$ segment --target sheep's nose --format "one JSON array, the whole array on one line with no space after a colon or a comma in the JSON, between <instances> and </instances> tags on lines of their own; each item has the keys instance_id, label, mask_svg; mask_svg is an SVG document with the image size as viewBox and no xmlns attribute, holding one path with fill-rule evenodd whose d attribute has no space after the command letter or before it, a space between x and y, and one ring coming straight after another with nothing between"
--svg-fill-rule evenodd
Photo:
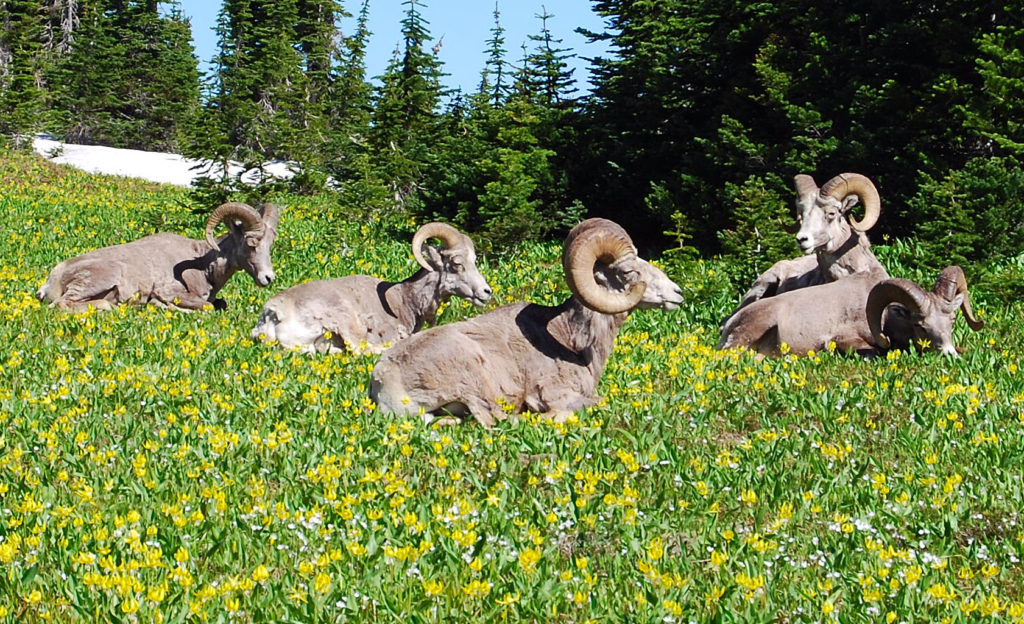
<instances>
[{"instance_id":1,"label":"sheep's nose","mask_svg":"<svg viewBox=\"0 0 1024 624\"><path fill-rule=\"evenodd\" d=\"M489 286L485 286L483 289L483 294L486 298L490 298L492 295L492 290Z\"/></svg>"}]
</instances>

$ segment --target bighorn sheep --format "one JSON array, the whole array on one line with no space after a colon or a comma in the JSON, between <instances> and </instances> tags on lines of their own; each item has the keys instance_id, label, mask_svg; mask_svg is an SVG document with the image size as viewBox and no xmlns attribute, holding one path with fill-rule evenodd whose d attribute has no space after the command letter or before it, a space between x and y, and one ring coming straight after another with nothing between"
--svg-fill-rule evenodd
<instances>
[{"instance_id":1,"label":"bighorn sheep","mask_svg":"<svg viewBox=\"0 0 1024 624\"><path fill-rule=\"evenodd\" d=\"M252 334L253 340L276 341L285 348L312 352L316 351L337 352L348 350L378 352L420 330L425 322L434 323L439 305L455 295L466 299L481 307L491 298L491 289L477 268L475 248L471 239L450 225L435 222L424 225L415 234L412 241L413 254L422 269L403 282L391 283L366 275L352 275L330 280L313 281L290 288L277 294L266 303ZM441 249L423 244L433 237L443 242Z\"/></svg>"},{"instance_id":2,"label":"bighorn sheep","mask_svg":"<svg viewBox=\"0 0 1024 624\"><path fill-rule=\"evenodd\" d=\"M873 183L861 174L845 173L833 178L819 189L810 175L795 175L799 229L796 234L797 242L804 256L793 259L779 261L758 278L742 299L734 314L757 300L805 287L827 283L853 274L872 273L888 277L884 269L872 252L865 232L876 223L880 213L879 195ZM864 205L866 213L861 221L844 217L859 198Z\"/></svg>"},{"instance_id":3,"label":"bighorn sheep","mask_svg":"<svg viewBox=\"0 0 1024 624\"><path fill-rule=\"evenodd\" d=\"M488 428L499 421L527 410L563 419L573 411L596 402L595 391L620 329L632 310L639 308L676 309L683 300L682 290L661 271L638 257L631 240L621 227L606 219L589 219L569 233L563 249L563 266L572 296L560 305L552 307L522 302L507 305L471 319L429 329L402 342L385 352L371 374L370 397L383 412L422 416L428 424L437 417L448 423L471 414Z\"/></svg>"},{"instance_id":4,"label":"bighorn sheep","mask_svg":"<svg viewBox=\"0 0 1024 624\"><path fill-rule=\"evenodd\" d=\"M246 204L231 202L217 207L208 218L204 242L169 233L157 233L129 243L98 249L64 261L54 268L37 294L38 299L50 302L51 307L81 312L89 308L106 309L128 302L144 305L148 303L184 311L226 308L226 303L216 295L236 271L245 269L259 286L266 287L274 278L271 257L271 247L275 239L279 214L277 208L265 203L258 211ZM228 225L229 233L218 241L214 235L217 226L222 222Z\"/></svg>"},{"instance_id":5,"label":"bighorn sheep","mask_svg":"<svg viewBox=\"0 0 1024 624\"><path fill-rule=\"evenodd\" d=\"M906 350L913 344L922 350L934 349L948 355L957 355L951 334L957 309L962 309L969 327L976 331L983 327L983 322L975 318L970 303L965 276L960 266L949 266L941 272L932 291L927 291L908 279L878 279L878 273L857 274L834 282L793 291L758 301L736 313L724 327L718 349L729 349L743 346L768 357L779 357L784 342L793 353L804 354L811 350L821 351L834 341L839 352L854 351L866 356L877 355L895 347Z\"/></svg>"}]
</instances>

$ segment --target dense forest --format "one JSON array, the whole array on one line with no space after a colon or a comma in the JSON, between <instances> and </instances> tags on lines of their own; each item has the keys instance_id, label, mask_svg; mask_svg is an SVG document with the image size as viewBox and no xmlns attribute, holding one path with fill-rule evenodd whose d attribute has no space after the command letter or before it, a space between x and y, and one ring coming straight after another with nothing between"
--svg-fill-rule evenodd
<instances>
[{"instance_id":1,"label":"dense forest","mask_svg":"<svg viewBox=\"0 0 1024 624\"><path fill-rule=\"evenodd\" d=\"M427 26L428 3L404 1L403 40L382 76L368 76L364 60L371 4L348 6L340 0L224 0L218 23L219 51L209 76L199 72L188 22L175 2L156 0L0 0L0 132L17 148L34 132L47 131L66 141L175 152L213 162L238 161L253 167L272 159L301 162L302 172L289 182L291 191L336 194L339 216L402 223L410 218L448 220L473 232L487 249L563 233L582 216L606 216L626 223L644 247L670 248L685 258L724 253L746 274L796 250L783 226L792 220L793 174L810 173L820 180L848 170L874 179L883 199L883 218L872 233L875 240L915 239L923 264L975 267L1019 255L1024 244L1024 4L969 0L838 0L827 5L807 0L592 0L592 9L604 18L608 30L583 34L608 45L607 56L591 60L593 90L582 96L567 62L573 54L552 32L551 15L538 15L536 35L520 50L508 50L497 5L491 32L479 33L486 60L474 93L445 90L443 57ZM222 176L208 180L200 192L250 195L273 192L272 184L251 189ZM355 29L341 32L341 18L355 16Z\"/></svg>"}]
</instances>

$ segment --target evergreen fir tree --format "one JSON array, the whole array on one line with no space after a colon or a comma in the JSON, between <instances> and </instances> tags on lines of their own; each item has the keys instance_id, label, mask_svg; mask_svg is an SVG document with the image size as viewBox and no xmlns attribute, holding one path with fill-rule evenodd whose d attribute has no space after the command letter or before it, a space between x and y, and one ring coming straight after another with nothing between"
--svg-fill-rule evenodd
<instances>
[{"instance_id":1,"label":"evergreen fir tree","mask_svg":"<svg viewBox=\"0 0 1024 624\"><path fill-rule=\"evenodd\" d=\"M308 80L308 92L307 97L309 104L315 108L325 96L331 82L332 62L337 53L335 39L338 28L338 20L349 16L337 0L298 0L298 19L295 31L296 40L304 60L305 74Z\"/></svg>"},{"instance_id":2,"label":"evergreen fir tree","mask_svg":"<svg viewBox=\"0 0 1024 624\"><path fill-rule=\"evenodd\" d=\"M121 30L122 36L128 43L126 47L126 66L130 69L124 96L125 102L124 113L132 117L131 134L119 140L122 145L157 151L179 152L182 147L186 129L199 110L199 80L198 63L192 43L191 25L181 11L177 1L163 1L147 0L125 7Z\"/></svg>"},{"instance_id":3,"label":"evergreen fir tree","mask_svg":"<svg viewBox=\"0 0 1024 624\"><path fill-rule=\"evenodd\" d=\"M491 31L491 38L487 40L487 59L481 77L481 81L478 92L486 97L486 103L493 107L499 107L504 101L508 94L508 87L506 83L506 71L509 65L505 59L506 54L504 34L505 30L501 25L497 1L493 12L494 24Z\"/></svg>"},{"instance_id":4,"label":"evergreen fir tree","mask_svg":"<svg viewBox=\"0 0 1024 624\"><path fill-rule=\"evenodd\" d=\"M438 108L443 92L441 84L442 63L437 56L441 45L439 41L430 51L426 47L431 41L428 24L418 9L424 5L416 0L405 0L406 12L402 21L403 49L396 51L383 76L375 97L373 122L370 137L381 162L385 177L391 180L396 194L403 201L413 197L418 187L421 169L430 148L437 136L439 116Z\"/></svg>"},{"instance_id":5,"label":"evergreen fir tree","mask_svg":"<svg viewBox=\"0 0 1024 624\"><path fill-rule=\"evenodd\" d=\"M427 172L428 184L424 195L428 213L446 216L476 234L481 246L500 247L544 236L550 232L570 229L581 217L584 209L566 195L565 179L558 168L560 152L573 137L571 119L574 109L571 98L572 79L547 27L547 13L542 18L542 33L531 40L539 43L535 53L524 50L522 62L515 72L507 94L496 92L488 78L496 74L485 70L479 91L470 98L468 110L451 107L447 115L450 128L439 141L438 155ZM506 67L504 47L495 43L502 40L500 23L497 19L488 44L489 68Z\"/></svg>"},{"instance_id":6,"label":"evergreen fir tree","mask_svg":"<svg viewBox=\"0 0 1024 624\"><path fill-rule=\"evenodd\" d=\"M457 224L467 231L485 234L477 237L478 246L485 247L489 245L480 211L479 199L489 178L479 166L480 161L496 148L504 111L502 109L509 90L504 84L505 69L509 66L505 58L503 30L496 7L494 24L487 45L487 60L477 92L467 97L460 94L453 99L444 114L441 123L443 129L429 158L429 165L424 172L425 181L422 196L424 212L434 218L440 218Z\"/></svg>"},{"instance_id":7,"label":"evergreen fir tree","mask_svg":"<svg viewBox=\"0 0 1024 624\"><path fill-rule=\"evenodd\" d=\"M42 43L45 51L60 56L69 52L74 42L79 25L79 13L80 3L76 0L44 0L43 10L46 16L42 38Z\"/></svg>"},{"instance_id":8,"label":"evergreen fir tree","mask_svg":"<svg viewBox=\"0 0 1024 624\"><path fill-rule=\"evenodd\" d=\"M547 21L555 16L546 11L535 16L541 21L541 32L537 35L530 35L529 39L536 44L535 50L526 56L524 63L524 72L522 78L527 84L529 93L536 103L546 107L555 107L571 102L571 96L576 93L574 71L568 67L568 60L574 57L567 49L558 47L563 41L552 37Z\"/></svg>"},{"instance_id":9,"label":"evergreen fir tree","mask_svg":"<svg viewBox=\"0 0 1024 624\"><path fill-rule=\"evenodd\" d=\"M293 45L297 39L295 28L299 20L298 0L265 1L261 0L225 0L218 22L219 53L214 60L215 67L214 82L205 113L212 118L206 125L215 135L196 137L188 151L195 157L238 160L249 167L260 167L265 160L274 159L303 161L308 154L309 137L303 136L313 117L307 99L309 80L304 71L304 60L300 51Z\"/></svg>"},{"instance_id":10,"label":"evergreen fir tree","mask_svg":"<svg viewBox=\"0 0 1024 624\"><path fill-rule=\"evenodd\" d=\"M971 106L965 109L966 123L987 141L991 142L1001 153L1015 156L1024 161L1024 7L1012 5L1005 9L1011 14L1010 25L1000 26L993 32L983 34L978 40L979 56L977 63L978 71L983 81L984 89L979 90Z\"/></svg>"},{"instance_id":11,"label":"evergreen fir tree","mask_svg":"<svg viewBox=\"0 0 1024 624\"><path fill-rule=\"evenodd\" d=\"M308 135L312 114L306 97L310 90L310 78L305 72L304 60L294 44L299 39L294 27L299 23L298 0L275 0L262 3L266 18L264 22L257 22L255 30L260 52L253 67L256 83L256 117L249 128L254 134L255 142L263 148L256 152L266 158L286 160L305 161L309 154Z\"/></svg>"},{"instance_id":12,"label":"evergreen fir tree","mask_svg":"<svg viewBox=\"0 0 1024 624\"><path fill-rule=\"evenodd\" d=\"M43 71L40 17L40 6L37 0L5 0L0 5L0 134L11 135L16 147L31 145L31 140L24 140L40 126L39 116L43 108L44 94L41 85Z\"/></svg>"},{"instance_id":13,"label":"evergreen fir tree","mask_svg":"<svg viewBox=\"0 0 1024 624\"><path fill-rule=\"evenodd\" d=\"M56 112L51 127L71 142L140 149L178 151L199 104L199 75L191 39L191 26L174 2L157 2L153 0L90 0L79 5L79 23L74 39L65 55L56 62L50 82L50 95ZM168 5L169 10L162 10L161 5Z\"/></svg>"},{"instance_id":14,"label":"evergreen fir tree","mask_svg":"<svg viewBox=\"0 0 1024 624\"><path fill-rule=\"evenodd\" d=\"M366 48L371 34L368 27L369 17L369 0L363 0L354 33L350 36L343 38L342 44L335 49L335 68L330 81L328 113L331 119L331 127L356 129L362 135L369 126L371 109L372 87L366 78Z\"/></svg>"},{"instance_id":15,"label":"evergreen fir tree","mask_svg":"<svg viewBox=\"0 0 1024 624\"><path fill-rule=\"evenodd\" d=\"M337 37L339 20L349 16L338 0L298 0L298 20L295 30L296 46L300 52L305 88L302 99L296 102L301 114L292 117L294 123L300 123L302 130L293 137L295 148L291 157L302 162L302 170L291 180L291 186L299 192L320 191L326 182L325 169L336 157L331 153L336 143L330 112L330 91L334 74L333 63L339 56Z\"/></svg>"},{"instance_id":16,"label":"evergreen fir tree","mask_svg":"<svg viewBox=\"0 0 1024 624\"><path fill-rule=\"evenodd\" d=\"M334 51L334 65L324 103L323 110L328 130L328 143L324 151L326 156L326 169L338 180L359 179L366 173L367 137L370 125L372 86L366 79L365 54L370 33L368 29L369 9L369 0L364 0L353 32L350 36L344 37Z\"/></svg>"}]
</instances>

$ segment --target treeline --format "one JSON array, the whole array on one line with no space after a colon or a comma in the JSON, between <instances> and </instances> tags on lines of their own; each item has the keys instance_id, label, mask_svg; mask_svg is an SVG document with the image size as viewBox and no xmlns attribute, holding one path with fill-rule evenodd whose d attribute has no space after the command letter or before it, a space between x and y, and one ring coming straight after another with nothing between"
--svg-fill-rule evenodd
<instances>
[{"instance_id":1,"label":"treeline","mask_svg":"<svg viewBox=\"0 0 1024 624\"><path fill-rule=\"evenodd\" d=\"M44 129L70 141L173 151L217 162L238 161L254 167L272 158L303 164L292 190L339 192L339 209L351 218L444 218L474 232L488 246L558 234L582 216L606 216L627 224L644 245L673 247L682 256L723 253L736 257L739 272L749 274L796 250L781 224L792 221L792 175L811 172L821 181L844 170L862 173L876 181L883 199L883 216L873 235L917 239L923 264L980 266L1024 251L1024 6L1010 2L877 0L751 2L746 0L591 0L609 29L584 35L608 43L607 56L591 60L593 91L581 97L568 62L573 55L552 32L555 16L538 15L537 34L510 51L496 6L492 30L479 34L486 57L477 88L468 94L444 89L443 43L431 37L425 3L406 0L401 43L382 76L366 76L369 2L352 8L337 0L225 0L218 20L219 52L209 76L199 74L189 28L176 3L153 0L2 0L0 7L0 131L13 137ZM207 184L211 192L232 192L238 182L220 177Z\"/></svg>"},{"instance_id":2,"label":"treeline","mask_svg":"<svg viewBox=\"0 0 1024 624\"><path fill-rule=\"evenodd\" d=\"M70 142L156 150L175 150L183 147L185 134L200 105L199 73L192 45L190 26L174 5L163 11L158 0L1 0L0 11L0 133L11 135L19 144L29 132L49 130Z\"/></svg>"}]
</instances>

